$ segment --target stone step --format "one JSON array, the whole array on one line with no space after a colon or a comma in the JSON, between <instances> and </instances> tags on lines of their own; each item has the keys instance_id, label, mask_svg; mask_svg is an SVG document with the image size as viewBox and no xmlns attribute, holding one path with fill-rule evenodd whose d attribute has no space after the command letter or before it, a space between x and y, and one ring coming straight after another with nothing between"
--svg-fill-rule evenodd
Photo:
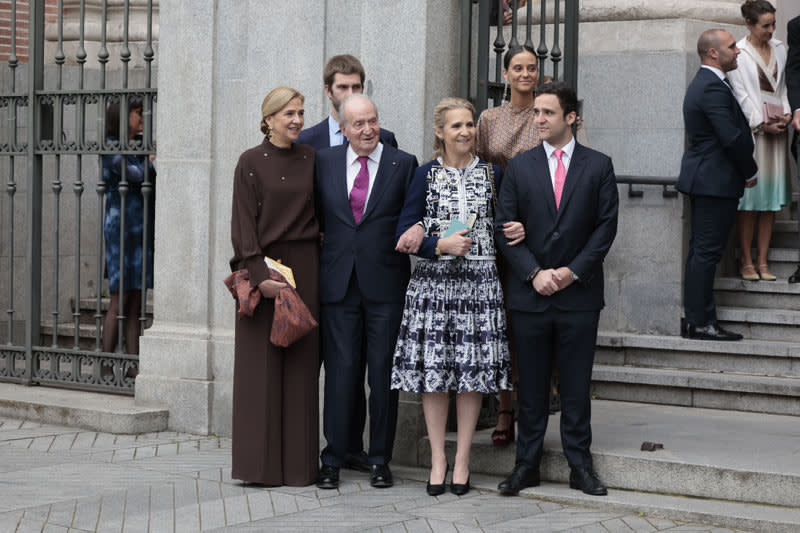
<instances>
[{"instance_id":1,"label":"stone step","mask_svg":"<svg viewBox=\"0 0 800 533\"><path fill-rule=\"evenodd\" d=\"M133 434L167 430L169 409L136 405L133 397L37 386L29 386L6 383L0 383L0 416L18 419L32 420L43 423L84 428L103 432Z\"/></svg>"},{"instance_id":2,"label":"stone step","mask_svg":"<svg viewBox=\"0 0 800 533\"><path fill-rule=\"evenodd\" d=\"M773 243L773 247L768 251L768 261L771 272L781 280L786 280L796 269L800 260L800 251L795 248L779 248L777 243ZM754 248L751 253L754 259L756 258L756 252ZM739 250L737 250L737 257L739 257ZM794 239L798 240L795 234Z\"/></svg>"},{"instance_id":3,"label":"stone step","mask_svg":"<svg viewBox=\"0 0 800 533\"><path fill-rule=\"evenodd\" d=\"M743 308L735 307L717 307L717 315L724 328L743 334L746 339L755 339L787 341L800 343L800 311L776 309Z\"/></svg>"},{"instance_id":4,"label":"stone step","mask_svg":"<svg viewBox=\"0 0 800 533\"><path fill-rule=\"evenodd\" d=\"M90 324L80 323L78 329L78 340L79 348L84 349L94 349L96 346L96 334L97 330L94 323ZM70 348L74 347L74 323L71 322L67 323L62 323L56 325L57 342L59 347L66 348ZM42 344L49 347L52 343L53 326L52 322L43 322L40 327L40 335Z\"/></svg>"},{"instance_id":5,"label":"stone step","mask_svg":"<svg viewBox=\"0 0 800 533\"><path fill-rule=\"evenodd\" d=\"M790 284L784 279L772 282L750 282L732 277L719 277L714 282L715 299L718 306L786 310L800 310L800 284Z\"/></svg>"},{"instance_id":6,"label":"stone step","mask_svg":"<svg viewBox=\"0 0 800 533\"><path fill-rule=\"evenodd\" d=\"M746 339L736 342L715 342L687 339L677 336L643 335L600 331L598 337L595 362L599 364L615 366L693 370L705 372L726 372L767 376L800 377L800 343L790 342Z\"/></svg>"},{"instance_id":7,"label":"stone step","mask_svg":"<svg viewBox=\"0 0 800 533\"><path fill-rule=\"evenodd\" d=\"M611 489L610 499L623 496L616 489L656 493L658 498L665 498L664 494L795 508L794 523L800 507L800 463L797 459L797 443L800 438L800 418L785 416L595 400L592 404L592 450L594 465L600 477ZM471 448L470 467L472 473L505 476L514 467L516 446L497 448L492 445L490 429L477 432ZM559 434L559 414L550 416L541 467L543 486L523 491L523 495L539 495L552 488L549 482L564 483L568 480L569 469L562 452ZM430 448L426 437L419 442L419 464L430 467ZM445 450L452 466L456 445L456 433L448 433ZM663 449L652 452L641 451L641 444L646 441L663 444ZM777 531L771 527L741 526L763 531ZM605 505L605 499L587 497L597 505ZM783 512L774 507L773 519ZM577 491L570 491L574 496L585 498Z\"/></svg>"},{"instance_id":8,"label":"stone step","mask_svg":"<svg viewBox=\"0 0 800 533\"><path fill-rule=\"evenodd\" d=\"M798 235L798 220L793 220L786 219L782 220L776 220L773 228L773 232L770 246L782 248L796 249L800 244L800 238Z\"/></svg>"},{"instance_id":9,"label":"stone step","mask_svg":"<svg viewBox=\"0 0 800 533\"><path fill-rule=\"evenodd\" d=\"M668 530L676 525L682 531L688 526L672 522L691 522L749 531L760 531L774 533L797 533L800 529L800 508L783 506L705 499L618 489L611 488L605 497L590 496L569 488L568 484L546 481L538 487L524 489L520 494L520 498L529 498L534 503L544 501L567 505L577 505L605 513L624 513L637 515L636 522L631 523L631 519L624 519L620 532ZM505 478L496 474L470 474L470 486L483 492L497 493L497 485ZM424 468L392 465L395 477L427 483L430 471L428 467ZM543 530L553 524L541 524ZM718 529L709 527L708 531L719 531ZM587 531L587 528L574 531Z\"/></svg>"},{"instance_id":10,"label":"stone step","mask_svg":"<svg viewBox=\"0 0 800 533\"><path fill-rule=\"evenodd\" d=\"M800 378L764 376L708 371L595 364L592 376L592 396L601 399L743 411L800 416Z\"/></svg>"}]
</instances>

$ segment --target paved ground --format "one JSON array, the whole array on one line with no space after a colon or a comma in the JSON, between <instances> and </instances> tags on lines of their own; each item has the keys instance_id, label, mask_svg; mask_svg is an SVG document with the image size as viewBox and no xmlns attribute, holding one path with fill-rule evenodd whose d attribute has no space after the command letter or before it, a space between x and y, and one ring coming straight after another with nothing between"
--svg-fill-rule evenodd
<instances>
[{"instance_id":1,"label":"paved ground","mask_svg":"<svg viewBox=\"0 0 800 533\"><path fill-rule=\"evenodd\" d=\"M461 498L448 494L436 499L425 495L424 486L427 470L395 467L396 487L381 490L370 488L366 475L344 470L340 490L320 491L314 487L269 489L244 485L230 479L230 439L166 432L136 435L116 435L0 418L0 532L91 532L294 531L380 531L384 532L429 531L525 531L638 532L669 531L720 532L733 530L670 521L648 517L561 504L529 498L504 498L491 491L497 480L483 476L478 489Z\"/></svg>"}]
</instances>

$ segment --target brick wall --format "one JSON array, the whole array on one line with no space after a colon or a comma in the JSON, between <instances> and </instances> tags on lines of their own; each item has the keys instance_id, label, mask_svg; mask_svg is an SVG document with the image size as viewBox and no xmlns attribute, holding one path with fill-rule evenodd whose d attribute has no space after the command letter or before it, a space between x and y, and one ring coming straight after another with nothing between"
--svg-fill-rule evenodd
<instances>
[{"instance_id":1,"label":"brick wall","mask_svg":"<svg viewBox=\"0 0 800 533\"><path fill-rule=\"evenodd\" d=\"M13 29L11 23L11 16L12 4L16 1L16 54L19 61L24 63L28 59L29 13L29 0L0 0L0 62L8 61L11 51L11 38ZM57 22L57 0L45 0L45 14L46 24Z\"/></svg>"}]
</instances>

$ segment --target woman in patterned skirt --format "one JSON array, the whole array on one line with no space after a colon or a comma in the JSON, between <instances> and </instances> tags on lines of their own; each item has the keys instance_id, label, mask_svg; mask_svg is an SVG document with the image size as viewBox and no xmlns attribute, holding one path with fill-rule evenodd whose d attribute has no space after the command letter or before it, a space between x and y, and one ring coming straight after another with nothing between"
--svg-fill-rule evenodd
<instances>
[{"instance_id":1,"label":"woman in patterned skirt","mask_svg":"<svg viewBox=\"0 0 800 533\"><path fill-rule=\"evenodd\" d=\"M423 227L425 235L416 255L420 257L408 286L402 322L393 359L392 388L422 394L423 409L432 451L432 467L427 489L429 495L438 495L444 492L449 465L445 453L445 428L449 405L448 392L455 390L458 428L457 449L450 490L459 496L469 491L469 454L483 395L511 388L510 367L503 296L495 264L494 209L501 176L500 168L479 160L475 155L474 107L467 100L446 97L434 109L434 123L436 159L417 169L398 224L398 237L416 223ZM506 231L506 238L524 238L524 230L521 224ZM452 223L468 230L448 231Z\"/></svg>"}]
</instances>

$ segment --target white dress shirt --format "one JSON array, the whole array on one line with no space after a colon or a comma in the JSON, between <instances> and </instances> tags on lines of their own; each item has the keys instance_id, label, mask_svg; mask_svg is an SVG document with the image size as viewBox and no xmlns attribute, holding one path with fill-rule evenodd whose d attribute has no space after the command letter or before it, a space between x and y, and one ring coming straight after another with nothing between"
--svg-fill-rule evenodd
<instances>
[{"instance_id":1,"label":"white dress shirt","mask_svg":"<svg viewBox=\"0 0 800 533\"><path fill-rule=\"evenodd\" d=\"M554 152L557 149L546 141L543 141L542 144L547 156L551 181L554 191L555 189L555 173L557 168L558 160ZM568 171L574 149L576 144L574 136L569 143L560 149L564 151L563 152L561 160L565 168L565 176Z\"/></svg>"},{"instance_id":2,"label":"white dress shirt","mask_svg":"<svg viewBox=\"0 0 800 533\"><path fill-rule=\"evenodd\" d=\"M373 152L368 155L367 166L369 177L369 181L367 193L364 206L364 212L366 212L370 195L373 187L375 177L377 173L383 148L382 143L379 142ZM346 192L349 198L352 189L357 175L361 168L361 164L358 160L358 155L352 150L352 145L348 144L346 152L346 164L347 172L346 176L347 184L347 188Z\"/></svg>"}]
</instances>

